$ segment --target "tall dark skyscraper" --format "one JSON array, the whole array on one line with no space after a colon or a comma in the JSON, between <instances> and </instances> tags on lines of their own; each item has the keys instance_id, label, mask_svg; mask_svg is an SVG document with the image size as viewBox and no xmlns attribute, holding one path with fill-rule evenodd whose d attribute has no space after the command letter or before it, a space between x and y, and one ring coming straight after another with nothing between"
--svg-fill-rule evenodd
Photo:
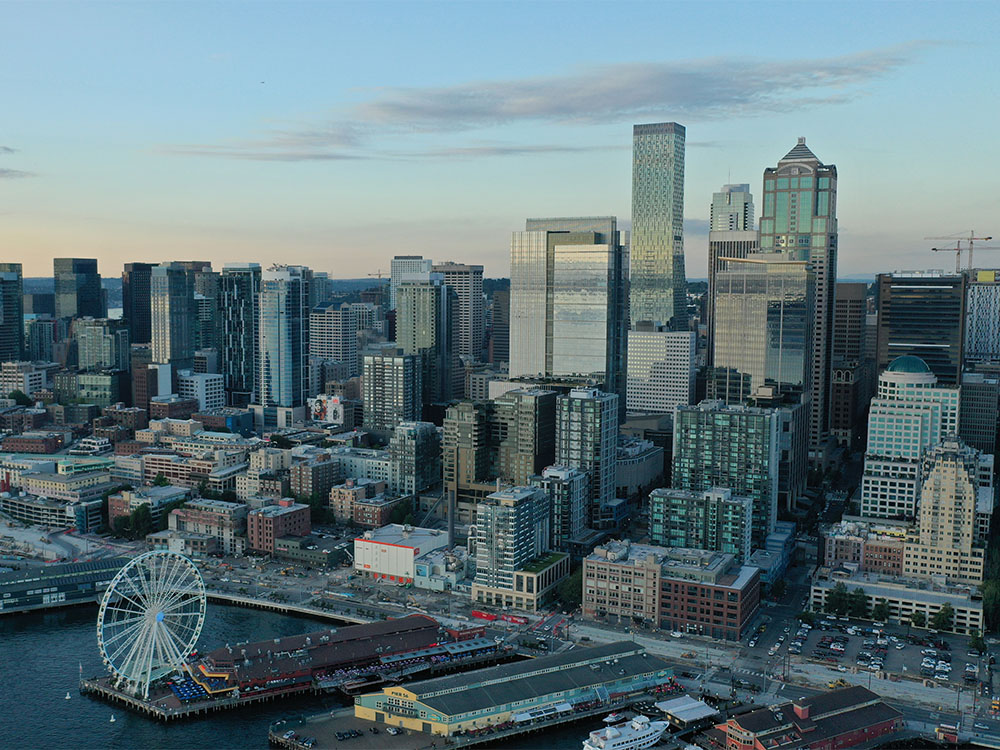
<instances>
[{"instance_id":1,"label":"tall dark skyscraper","mask_svg":"<svg viewBox=\"0 0 1000 750\"><path fill-rule=\"evenodd\" d=\"M255 381L257 376L259 305L261 266L256 263L228 263L222 269L219 287L219 324L221 339L220 363L229 405L245 407L256 400Z\"/></svg>"},{"instance_id":2,"label":"tall dark skyscraper","mask_svg":"<svg viewBox=\"0 0 1000 750\"><path fill-rule=\"evenodd\" d=\"M22 267L20 263L0 263L0 362L21 360L24 348L23 294ZM7 395L0 393L0 398Z\"/></svg>"},{"instance_id":3,"label":"tall dark skyscraper","mask_svg":"<svg viewBox=\"0 0 1000 750\"><path fill-rule=\"evenodd\" d=\"M492 364L509 363L510 323L510 290L497 290L493 292L492 303L492 327L490 343L491 349L491 360Z\"/></svg>"},{"instance_id":4,"label":"tall dark skyscraper","mask_svg":"<svg viewBox=\"0 0 1000 750\"><path fill-rule=\"evenodd\" d=\"M151 274L154 264L144 263L126 263L122 275L123 318L128 328L131 344L147 344L151 342L151 301L150 294Z\"/></svg>"},{"instance_id":5,"label":"tall dark skyscraper","mask_svg":"<svg viewBox=\"0 0 1000 750\"><path fill-rule=\"evenodd\" d=\"M830 375L832 356L834 306L837 265L837 246L838 234L836 213L837 171L836 166L823 164L806 145L805 138L799 138L797 144L775 166L764 170L764 199L760 222L760 251L766 253L783 253L793 260L806 260L815 277L815 315L812 336L812 412L810 416L810 451L817 460L825 453L829 440Z\"/></svg>"},{"instance_id":6,"label":"tall dark skyscraper","mask_svg":"<svg viewBox=\"0 0 1000 750\"><path fill-rule=\"evenodd\" d=\"M100 318L105 316L101 280L96 259L64 258L57 258L53 260L54 270L55 298L55 317L89 317Z\"/></svg>"},{"instance_id":7,"label":"tall dark skyscraper","mask_svg":"<svg viewBox=\"0 0 1000 750\"><path fill-rule=\"evenodd\" d=\"M179 263L165 263L152 268L151 276L152 362L172 365L175 373L180 369L193 368L195 316L193 281L191 274Z\"/></svg>"},{"instance_id":8,"label":"tall dark skyscraper","mask_svg":"<svg viewBox=\"0 0 1000 750\"><path fill-rule=\"evenodd\" d=\"M633 157L630 318L632 326L641 320L669 326L674 330L688 330L683 239L684 170L686 132L684 126L671 122L635 125L633 131Z\"/></svg>"}]
</instances>

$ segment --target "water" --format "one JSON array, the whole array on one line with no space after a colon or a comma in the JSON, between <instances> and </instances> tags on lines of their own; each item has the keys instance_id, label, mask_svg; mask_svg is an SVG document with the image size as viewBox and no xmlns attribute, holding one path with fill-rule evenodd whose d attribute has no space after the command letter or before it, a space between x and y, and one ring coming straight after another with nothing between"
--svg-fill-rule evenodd
<instances>
[{"instance_id":1,"label":"water","mask_svg":"<svg viewBox=\"0 0 1000 750\"><path fill-rule=\"evenodd\" d=\"M83 750L149 748L167 750L267 748L267 726L279 719L318 713L336 702L332 697L293 698L166 724L90 697L81 696L77 690L81 663L85 678L104 673L95 636L96 607L82 607L37 614L0 617L0 728L3 747L49 750ZM238 641L270 639L321 629L323 622L262 611L210 605L198 647L207 650ZM547 732L509 740L501 746L506 750L577 750L589 731L600 727L600 720L592 719ZM72 700L64 700L68 691Z\"/></svg>"}]
</instances>

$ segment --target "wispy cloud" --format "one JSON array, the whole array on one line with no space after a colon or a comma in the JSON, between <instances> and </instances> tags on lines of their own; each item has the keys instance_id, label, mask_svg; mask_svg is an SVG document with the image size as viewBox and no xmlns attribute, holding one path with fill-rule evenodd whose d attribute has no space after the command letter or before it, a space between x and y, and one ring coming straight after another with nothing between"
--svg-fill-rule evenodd
<instances>
[{"instance_id":1,"label":"wispy cloud","mask_svg":"<svg viewBox=\"0 0 1000 750\"><path fill-rule=\"evenodd\" d=\"M345 109L331 122L273 131L258 139L215 146L173 146L165 149L168 153L272 161L337 160L355 158L405 159L416 158L446 159L570 152L588 147L509 144L458 146L454 148L392 151L385 141L413 135L460 132L518 124L577 126L662 119L695 122L731 117L749 117L845 103L865 95L865 86L913 62L932 42L913 43L836 57L792 60L735 59L718 57L692 61L636 63L596 66L559 75L519 79L468 82L452 86L376 89L369 100ZM700 141L690 145L711 148L718 144Z\"/></svg>"},{"instance_id":2,"label":"wispy cloud","mask_svg":"<svg viewBox=\"0 0 1000 750\"><path fill-rule=\"evenodd\" d=\"M0 179L12 179L33 177L35 174L31 172L13 169L0 168Z\"/></svg>"},{"instance_id":3,"label":"wispy cloud","mask_svg":"<svg viewBox=\"0 0 1000 750\"><path fill-rule=\"evenodd\" d=\"M5 146L0 146L0 154L12 154L16 152L16 150L12 148Z\"/></svg>"}]
</instances>

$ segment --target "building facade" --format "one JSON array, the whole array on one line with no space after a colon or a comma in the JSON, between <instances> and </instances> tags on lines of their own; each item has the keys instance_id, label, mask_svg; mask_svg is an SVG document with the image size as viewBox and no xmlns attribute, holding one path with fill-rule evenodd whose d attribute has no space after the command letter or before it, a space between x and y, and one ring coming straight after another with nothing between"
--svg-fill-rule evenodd
<instances>
[{"instance_id":1,"label":"building facade","mask_svg":"<svg viewBox=\"0 0 1000 750\"><path fill-rule=\"evenodd\" d=\"M556 408L555 459L559 465L576 468L587 473L590 485L588 511L588 525L592 525L600 519L602 508L615 500L619 396L596 389L578 388L557 398Z\"/></svg>"},{"instance_id":2,"label":"building facade","mask_svg":"<svg viewBox=\"0 0 1000 750\"><path fill-rule=\"evenodd\" d=\"M730 489L714 489L702 492L660 488L649 494L650 523L649 532L651 543L665 547L680 547L722 552L733 555L736 562L745 563L750 559L753 504L752 498L735 496Z\"/></svg>"},{"instance_id":3,"label":"building facade","mask_svg":"<svg viewBox=\"0 0 1000 750\"><path fill-rule=\"evenodd\" d=\"M655 330L652 324L639 323L628 332L628 351L626 397L626 408L628 412L671 414L677 405L690 405L695 396L696 354L697 335L693 332L687 331L674 332L663 330Z\"/></svg>"}]
</instances>

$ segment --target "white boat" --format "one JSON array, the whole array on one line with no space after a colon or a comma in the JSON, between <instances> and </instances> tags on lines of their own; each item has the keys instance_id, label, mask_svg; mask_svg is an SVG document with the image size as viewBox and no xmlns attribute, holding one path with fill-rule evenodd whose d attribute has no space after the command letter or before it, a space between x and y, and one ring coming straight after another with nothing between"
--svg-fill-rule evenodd
<instances>
[{"instance_id":1,"label":"white boat","mask_svg":"<svg viewBox=\"0 0 1000 750\"><path fill-rule=\"evenodd\" d=\"M69 692L67 692L65 698L65 700L70 700L71 698L71 696Z\"/></svg>"},{"instance_id":2,"label":"white boat","mask_svg":"<svg viewBox=\"0 0 1000 750\"><path fill-rule=\"evenodd\" d=\"M661 721L650 721L647 717L640 715L628 721L591 732L587 740L583 741L583 750L643 750L651 747L658 742L668 727L668 723Z\"/></svg>"},{"instance_id":3,"label":"white boat","mask_svg":"<svg viewBox=\"0 0 1000 750\"><path fill-rule=\"evenodd\" d=\"M110 722L111 723L117 722L114 716L115 715L111 715Z\"/></svg>"}]
</instances>

